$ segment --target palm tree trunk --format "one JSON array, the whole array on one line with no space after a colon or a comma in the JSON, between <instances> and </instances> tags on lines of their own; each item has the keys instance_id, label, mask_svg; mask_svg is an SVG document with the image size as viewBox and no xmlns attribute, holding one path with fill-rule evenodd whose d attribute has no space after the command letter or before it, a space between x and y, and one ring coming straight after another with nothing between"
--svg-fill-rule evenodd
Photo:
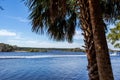
<instances>
[{"instance_id":1,"label":"palm tree trunk","mask_svg":"<svg viewBox=\"0 0 120 80\"><path fill-rule=\"evenodd\" d=\"M114 80L112 71L110 59L108 49L107 42L106 40L104 27L105 27L104 23L102 19L102 17L100 5L98 0L87 0L89 1L89 5L90 15L92 27L93 35L94 43L96 52L96 56L98 68L99 78L101 80Z\"/></svg>"},{"instance_id":2,"label":"palm tree trunk","mask_svg":"<svg viewBox=\"0 0 120 80\"><path fill-rule=\"evenodd\" d=\"M86 51L88 62L88 70L89 74L88 72L89 78L91 80L99 80L98 71L96 58L96 54L94 44L93 38L92 27L90 20L90 17L88 5L88 1L86 0L78 0L77 3L79 7L80 5L80 11L79 16L80 14L79 18L80 17L81 28L83 31L85 46Z\"/></svg>"}]
</instances>

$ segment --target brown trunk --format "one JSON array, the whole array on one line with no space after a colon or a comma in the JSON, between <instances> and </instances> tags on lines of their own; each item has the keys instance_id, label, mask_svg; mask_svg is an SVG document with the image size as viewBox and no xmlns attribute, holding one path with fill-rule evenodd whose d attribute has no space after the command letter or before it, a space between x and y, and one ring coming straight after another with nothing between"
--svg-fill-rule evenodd
<instances>
[{"instance_id":1,"label":"brown trunk","mask_svg":"<svg viewBox=\"0 0 120 80\"><path fill-rule=\"evenodd\" d=\"M78 6L80 6L80 14L79 12L80 17L81 27L83 31L85 46L86 52L88 60L88 65L89 79L92 80L99 80L98 71L96 59L96 55L93 39L92 28L90 20L90 17L88 5L88 1L86 0L81 0L77 1Z\"/></svg>"},{"instance_id":2,"label":"brown trunk","mask_svg":"<svg viewBox=\"0 0 120 80\"><path fill-rule=\"evenodd\" d=\"M102 80L114 80L112 71L110 59L109 55L108 48L106 40L104 27L105 27L104 23L102 19L102 15L100 9L101 9L99 3L99 1L97 0L87 0L89 1L89 5L90 15L92 27L94 37L93 35L93 37L95 46L96 54L97 63L98 67L99 79Z\"/></svg>"}]
</instances>

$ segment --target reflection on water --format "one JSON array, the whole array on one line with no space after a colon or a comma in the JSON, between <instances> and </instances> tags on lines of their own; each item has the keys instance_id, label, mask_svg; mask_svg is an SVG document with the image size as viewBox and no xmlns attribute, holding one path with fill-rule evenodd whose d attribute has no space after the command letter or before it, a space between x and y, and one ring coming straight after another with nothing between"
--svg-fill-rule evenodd
<instances>
[{"instance_id":1,"label":"reflection on water","mask_svg":"<svg viewBox=\"0 0 120 80\"><path fill-rule=\"evenodd\" d=\"M0 58L0 80L88 80L87 70L86 65L87 67L87 60L83 53L80 54L81 53L64 52L59 52L59 51L57 52L39 53L5 53L0 53L0 57L6 56L10 57L19 56L17 57L24 56L22 57L26 56L30 58L12 58ZM120 57L117 57L113 56L115 57L111 57L111 59L114 71L115 79L116 80L120 80L120 61ZM41 58L40 56L45 56ZM82 54L82 56L80 55ZM40 57L37 57L38 56ZM36 57L38 58L35 58Z\"/></svg>"}]
</instances>

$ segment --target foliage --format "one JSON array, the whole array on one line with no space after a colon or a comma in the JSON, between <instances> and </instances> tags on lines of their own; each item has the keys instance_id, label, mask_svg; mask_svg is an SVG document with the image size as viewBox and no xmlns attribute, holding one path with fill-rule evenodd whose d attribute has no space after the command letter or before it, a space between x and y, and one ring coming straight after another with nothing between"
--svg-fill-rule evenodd
<instances>
[{"instance_id":1,"label":"foliage","mask_svg":"<svg viewBox=\"0 0 120 80\"><path fill-rule=\"evenodd\" d=\"M14 47L10 45L2 43L0 43L0 52L7 52L14 51Z\"/></svg>"},{"instance_id":2,"label":"foliage","mask_svg":"<svg viewBox=\"0 0 120 80\"><path fill-rule=\"evenodd\" d=\"M32 24L33 28L32 26L33 31L37 32L38 34L40 30L41 31L46 31L50 37L56 40L66 40L70 42L72 41L73 36L75 32L76 22L77 17L78 17L76 13L75 12L80 11L80 6L83 6L83 8L86 7L80 4L77 6L76 4L74 5L74 1L77 1L75 0L46 0L48 1L44 0L28 0L29 2L28 1L28 6L31 12L30 17L31 22L32 20ZM115 11L113 11L114 9L112 10L110 14L106 14L109 13L109 9L108 12L107 9L108 5L107 6L107 1L111 1L110 0L104 1L100 3L104 5L102 5L104 10L103 11L103 18L106 18L108 20L114 17L112 16L114 15L110 15ZM79 17L82 16L83 16L81 13ZM91 50L89 46L88 48L90 50ZM70 1L71 3L67 3ZM82 26L85 25L84 23ZM79 1L81 0L76 0ZM73 8L70 7L72 7L73 5ZM86 36L89 37L91 36ZM114 0L116 1L118 0ZM71 4L72 2L73 4ZM104 8L105 6L106 8ZM77 7L77 11L76 10ZM89 15L88 13L87 15ZM86 45L88 45L87 43ZM40 2L37 2L38 1ZM85 32L85 29L84 30ZM107 12L106 11L105 13L106 10Z\"/></svg>"},{"instance_id":3,"label":"foliage","mask_svg":"<svg viewBox=\"0 0 120 80\"><path fill-rule=\"evenodd\" d=\"M47 32L51 39L54 39L60 41L67 40L68 42L72 42L73 36L75 34L76 20L76 16L77 16L74 10L74 6L71 5L75 3L74 2L73 0L65 0L67 1L61 0L27 0L26 3L28 4L26 4L29 8L29 9L31 12L29 16L29 17L32 22L32 30L37 33L42 33Z\"/></svg>"},{"instance_id":4,"label":"foliage","mask_svg":"<svg viewBox=\"0 0 120 80\"><path fill-rule=\"evenodd\" d=\"M39 52L39 50L37 49L30 49L29 52Z\"/></svg>"},{"instance_id":5,"label":"foliage","mask_svg":"<svg viewBox=\"0 0 120 80\"><path fill-rule=\"evenodd\" d=\"M77 52L84 52L84 50L79 48L41 48L27 47L17 47L16 51L21 51L34 52L46 52L54 50L63 51Z\"/></svg>"},{"instance_id":6,"label":"foliage","mask_svg":"<svg viewBox=\"0 0 120 80\"><path fill-rule=\"evenodd\" d=\"M114 45L114 47L119 48L120 48L120 22L117 23L115 28L110 29L110 32L107 37L109 41L110 42L112 42L110 43Z\"/></svg>"},{"instance_id":7,"label":"foliage","mask_svg":"<svg viewBox=\"0 0 120 80\"><path fill-rule=\"evenodd\" d=\"M63 40L61 41L68 40L66 41L71 42L73 41L73 37L75 33L75 28L80 26L77 25L78 22L75 21L79 18L78 17L76 13L76 8L79 13L80 9L79 11L79 5L76 5L76 1L74 0L23 0L27 3L26 4L31 12L29 16L29 18L32 22L32 31L38 33L38 34L46 32L44 33L46 33L51 37L49 38L59 41ZM106 22L113 22L118 19L120 18L120 1L118 0L100 0L101 8L102 8L103 18Z\"/></svg>"},{"instance_id":8,"label":"foliage","mask_svg":"<svg viewBox=\"0 0 120 80\"><path fill-rule=\"evenodd\" d=\"M120 0L100 0L102 10L103 14L103 19L104 19L106 23L107 21L109 25L111 23L115 24L115 21L120 19ZM116 27L111 29L110 28L110 32L107 37L109 42L112 42L110 43L114 45L114 47L118 48L119 47L120 49L120 41L119 43L120 37L120 31L119 33L120 27L119 29L120 23L119 23L115 25L117 26Z\"/></svg>"},{"instance_id":9,"label":"foliage","mask_svg":"<svg viewBox=\"0 0 120 80\"><path fill-rule=\"evenodd\" d=\"M120 19L120 0L100 0L100 2L102 10L104 20L108 21L113 22L118 19Z\"/></svg>"}]
</instances>

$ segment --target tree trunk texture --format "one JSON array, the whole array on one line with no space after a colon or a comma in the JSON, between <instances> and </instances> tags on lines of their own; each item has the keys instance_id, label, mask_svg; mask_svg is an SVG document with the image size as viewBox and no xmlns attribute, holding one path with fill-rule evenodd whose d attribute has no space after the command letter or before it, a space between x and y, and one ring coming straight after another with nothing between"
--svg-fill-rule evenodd
<instances>
[{"instance_id":1,"label":"tree trunk texture","mask_svg":"<svg viewBox=\"0 0 120 80\"><path fill-rule=\"evenodd\" d=\"M111 64L110 60L110 56L109 55L107 43L105 33L104 27L105 27L102 17L100 5L98 0L88 0L89 2L89 8L91 21L93 34L94 44L95 46L96 56L98 69L99 77L100 80L114 80L113 75Z\"/></svg>"},{"instance_id":2,"label":"tree trunk texture","mask_svg":"<svg viewBox=\"0 0 120 80\"><path fill-rule=\"evenodd\" d=\"M79 8L81 9L79 9L77 10L80 16L79 15L80 18L81 28L83 31L83 33L85 45L86 52L88 61L88 70L89 80L99 80L98 71L96 59L96 55L94 43L93 39L92 26L90 21L90 17L88 5L88 0L78 0L77 3L78 6L81 6ZM80 10L80 12L78 11L79 10Z\"/></svg>"}]
</instances>

